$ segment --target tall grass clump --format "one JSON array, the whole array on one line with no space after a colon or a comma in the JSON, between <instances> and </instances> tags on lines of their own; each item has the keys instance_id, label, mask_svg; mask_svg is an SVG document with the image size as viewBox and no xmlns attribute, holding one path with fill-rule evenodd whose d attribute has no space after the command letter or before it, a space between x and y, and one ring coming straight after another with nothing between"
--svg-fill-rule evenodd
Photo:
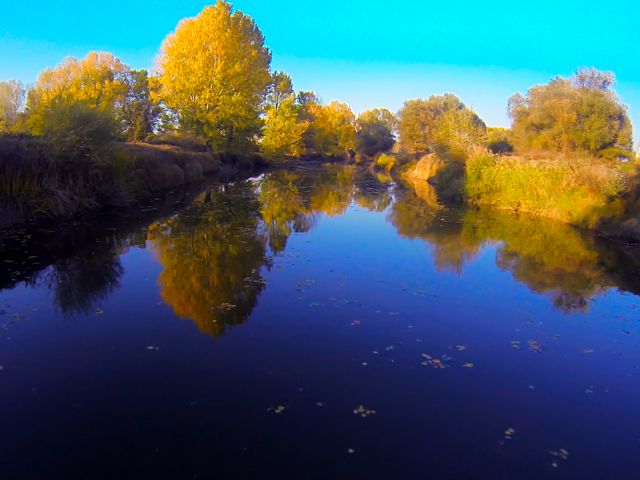
<instances>
[{"instance_id":1,"label":"tall grass clump","mask_svg":"<svg viewBox=\"0 0 640 480\"><path fill-rule=\"evenodd\" d=\"M517 157L505 157L495 156L485 152L476 152L467 159L465 192L468 203L479 206L486 206L541 216L587 228L594 228L604 220L619 216L623 209L622 195L624 194L627 177L619 166L603 160L585 159L530 160Z\"/></svg>"}]
</instances>

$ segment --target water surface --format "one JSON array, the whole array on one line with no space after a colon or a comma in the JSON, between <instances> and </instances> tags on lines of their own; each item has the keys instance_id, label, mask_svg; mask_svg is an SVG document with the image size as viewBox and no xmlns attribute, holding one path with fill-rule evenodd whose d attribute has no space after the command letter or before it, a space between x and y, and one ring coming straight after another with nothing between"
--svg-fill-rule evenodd
<instances>
[{"instance_id":1,"label":"water surface","mask_svg":"<svg viewBox=\"0 0 640 480\"><path fill-rule=\"evenodd\" d=\"M442 207L426 183L398 184L387 177L350 167L326 167L274 172L229 184L214 183L125 215L107 216L53 228L31 227L6 233L0 242L0 404L3 427L0 436L1 478L106 478L529 479L634 479L640 467L638 312L640 252L593 238L564 225L505 214Z\"/></svg>"}]
</instances>

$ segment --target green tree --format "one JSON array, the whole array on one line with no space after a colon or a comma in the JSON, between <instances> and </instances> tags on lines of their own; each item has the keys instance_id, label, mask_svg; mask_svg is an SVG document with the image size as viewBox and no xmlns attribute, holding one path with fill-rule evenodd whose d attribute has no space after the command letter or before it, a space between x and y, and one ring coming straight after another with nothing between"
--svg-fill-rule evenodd
<instances>
[{"instance_id":1,"label":"green tree","mask_svg":"<svg viewBox=\"0 0 640 480\"><path fill-rule=\"evenodd\" d=\"M0 134L7 134L15 132L18 122L20 113L24 104L25 96L26 91L23 84L16 80L0 81Z\"/></svg>"},{"instance_id":2,"label":"green tree","mask_svg":"<svg viewBox=\"0 0 640 480\"><path fill-rule=\"evenodd\" d=\"M395 132L397 128L397 118L388 110L383 108L381 109L375 109L366 111L360 114L356 122L356 151L362 155L372 157L379 153L390 151L395 143Z\"/></svg>"},{"instance_id":3,"label":"green tree","mask_svg":"<svg viewBox=\"0 0 640 480\"><path fill-rule=\"evenodd\" d=\"M473 146L483 143L486 130L484 122L458 98L450 93L442 96L432 96L428 100L420 99L406 101L399 115L399 132L402 151L413 154L427 153L435 151L441 153L449 151L461 152Z\"/></svg>"},{"instance_id":4,"label":"green tree","mask_svg":"<svg viewBox=\"0 0 640 480\"><path fill-rule=\"evenodd\" d=\"M521 153L530 153L561 154L565 156L585 155L605 158L632 157L632 131L626 108L620 101L612 89L614 78L613 74L592 69L580 69L572 79L558 77L546 84L533 87L525 95L515 94L509 101L509 113L513 122L512 128L514 143L517 151Z\"/></svg>"},{"instance_id":5,"label":"green tree","mask_svg":"<svg viewBox=\"0 0 640 480\"><path fill-rule=\"evenodd\" d=\"M262 125L260 117L264 96L271 79L269 68L271 59L270 51L264 46L264 37L252 19L239 11L233 12L230 4L222 0L218 0L214 6L208 6L196 17L182 20L175 31L164 40L159 61L160 98L178 114L182 128L190 129L203 138L216 150L228 152L241 152L253 148Z\"/></svg>"},{"instance_id":6,"label":"green tree","mask_svg":"<svg viewBox=\"0 0 640 480\"><path fill-rule=\"evenodd\" d=\"M152 100L150 83L148 73L144 70L131 70L123 77L127 88L126 93L120 113L120 118L122 123L123 133L127 140L136 142L144 140L147 136L153 132L159 120L161 111L158 105Z\"/></svg>"}]
</instances>

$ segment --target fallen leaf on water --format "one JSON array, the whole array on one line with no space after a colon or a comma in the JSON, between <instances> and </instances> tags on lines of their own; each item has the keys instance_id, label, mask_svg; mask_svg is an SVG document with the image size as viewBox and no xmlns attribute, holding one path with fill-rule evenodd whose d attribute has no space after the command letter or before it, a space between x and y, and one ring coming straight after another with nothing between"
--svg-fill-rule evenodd
<instances>
[{"instance_id":1,"label":"fallen leaf on water","mask_svg":"<svg viewBox=\"0 0 640 480\"><path fill-rule=\"evenodd\" d=\"M371 415L375 415L376 414L375 410L365 408L363 405L361 405L357 407L359 408L354 409L353 412L354 414L359 415L363 418L365 418Z\"/></svg>"},{"instance_id":2,"label":"fallen leaf on water","mask_svg":"<svg viewBox=\"0 0 640 480\"><path fill-rule=\"evenodd\" d=\"M542 344L539 342L535 340L528 340L528 345L530 349L538 353L542 352L543 348Z\"/></svg>"}]
</instances>

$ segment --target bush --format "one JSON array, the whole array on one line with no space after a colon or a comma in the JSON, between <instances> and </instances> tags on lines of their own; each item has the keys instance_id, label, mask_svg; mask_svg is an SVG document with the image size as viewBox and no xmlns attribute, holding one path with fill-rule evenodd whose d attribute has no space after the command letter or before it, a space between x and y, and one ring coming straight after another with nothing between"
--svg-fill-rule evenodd
<instances>
[{"instance_id":1,"label":"bush","mask_svg":"<svg viewBox=\"0 0 640 480\"><path fill-rule=\"evenodd\" d=\"M44 117L44 131L45 137L50 144L54 157L63 163L74 162L89 162L96 159L97 152L110 142L115 139L117 126L114 118L107 112L87 107L79 103L71 104L62 103L53 106L47 111Z\"/></svg>"}]
</instances>

